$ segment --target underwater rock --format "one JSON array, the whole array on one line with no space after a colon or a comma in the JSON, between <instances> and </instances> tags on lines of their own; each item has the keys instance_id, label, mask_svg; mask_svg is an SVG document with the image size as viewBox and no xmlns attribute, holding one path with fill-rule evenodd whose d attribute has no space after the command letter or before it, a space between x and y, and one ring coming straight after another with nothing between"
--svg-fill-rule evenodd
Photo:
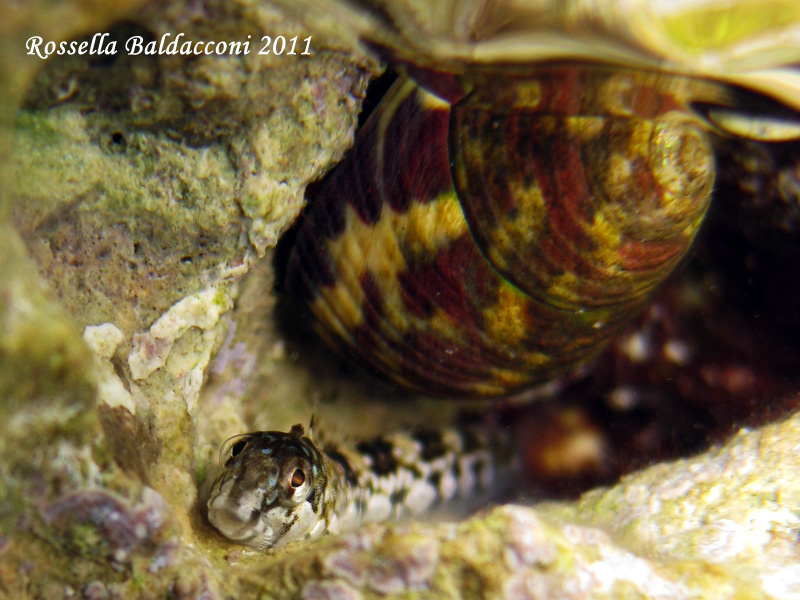
<instances>
[{"instance_id":1,"label":"underwater rock","mask_svg":"<svg viewBox=\"0 0 800 600\"><path fill-rule=\"evenodd\" d=\"M111 565L117 568L130 563L131 554L135 552L152 557L150 570L155 571L169 562L170 548L177 547L177 537L165 537L165 532L170 530L170 511L164 499L149 487L142 488L142 498L139 504L129 505L122 499L104 491L82 491L55 500L43 508L43 520L52 530L61 534L61 544L66 551L91 552L98 559L110 561Z\"/></svg>"}]
</instances>

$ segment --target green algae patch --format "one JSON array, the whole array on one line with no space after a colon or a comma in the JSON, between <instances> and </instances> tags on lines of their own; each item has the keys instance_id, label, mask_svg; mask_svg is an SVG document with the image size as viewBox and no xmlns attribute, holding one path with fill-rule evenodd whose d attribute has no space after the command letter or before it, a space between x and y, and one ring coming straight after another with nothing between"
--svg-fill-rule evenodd
<instances>
[{"instance_id":1,"label":"green algae patch","mask_svg":"<svg viewBox=\"0 0 800 600\"><path fill-rule=\"evenodd\" d=\"M79 322L92 325L112 321L125 332L141 329L177 300L198 290L197 273L223 269L227 261L240 262L247 248L240 241L240 212L232 197L235 177L227 155L219 148L191 149L158 135L128 132L124 151L118 151L97 138L92 128L116 130L110 118L95 117L93 122L74 110L57 109L26 114L21 120L15 134L17 187L13 216L39 266L67 308ZM50 132L46 137L37 133L44 128Z\"/></svg>"}]
</instances>

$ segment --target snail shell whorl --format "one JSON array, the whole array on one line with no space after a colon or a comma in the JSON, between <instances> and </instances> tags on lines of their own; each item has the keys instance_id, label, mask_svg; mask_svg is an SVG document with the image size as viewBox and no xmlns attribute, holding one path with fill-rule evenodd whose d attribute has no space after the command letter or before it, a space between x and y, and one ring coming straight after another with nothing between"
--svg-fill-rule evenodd
<instances>
[{"instance_id":1,"label":"snail shell whorl","mask_svg":"<svg viewBox=\"0 0 800 600\"><path fill-rule=\"evenodd\" d=\"M497 395L556 376L593 354L638 311L650 291L668 275L690 245L707 207L714 178L713 156L705 133L684 109L687 81L657 74L563 67L478 86L453 107L407 80L398 82L363 128L349 157L310 198L313 208L299 234L289 265L290 284L322 323L324 336L364 363L401 384L435 395Z\"/></svg>"}]
</instances>

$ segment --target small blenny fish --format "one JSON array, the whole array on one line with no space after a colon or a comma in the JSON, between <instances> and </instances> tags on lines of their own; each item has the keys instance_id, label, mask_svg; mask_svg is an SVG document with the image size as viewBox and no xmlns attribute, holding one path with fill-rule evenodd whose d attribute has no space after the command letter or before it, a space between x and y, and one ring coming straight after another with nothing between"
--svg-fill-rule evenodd
<instances>
[{"instance_id":1,"label":"small blenny fish","mask_svg":"<svg viewBox=\"0 0 800 600\"><path fill-rule=\"evenodd\" d=\"M352 530L364 523L417 517L435 508L449 509L451 501L457 501L460 509L474 509L507 491L518 463L511 435L503 429L477 426L453 427L432 431L400 432L351 445L317 445L300 425L294 425L289 432L270 431L249 433L233 437L224 443L220 452L220 462L225 468L212 485L207 505L209 522L229 540L263 550L302 540L308 540Z\"/></svg>"}]
</instances>

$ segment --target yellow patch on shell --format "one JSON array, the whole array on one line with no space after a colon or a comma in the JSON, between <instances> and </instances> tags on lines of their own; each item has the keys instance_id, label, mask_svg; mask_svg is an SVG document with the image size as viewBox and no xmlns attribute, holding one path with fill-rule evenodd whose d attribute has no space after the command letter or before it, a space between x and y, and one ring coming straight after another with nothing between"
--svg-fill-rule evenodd
<instances>
[{"instance_id":1,"label":"yellow patch on shell","mask_svg":"<svg viewBox=\"0 0 800 600\"><path fill-rule=\"evenodd\" d=\"M625 226L624 215L616 215L620 211L617 205L610 203L601 206L594 214L593 222L585 226L586 235L597 242L596 246L591 255L591 262L597 267L602 267L606 276L618 280L622 277L626 277L631 290L637 290L635 274L627 273L619 266L619 251L623 241L623 233L621 228ZM573 309L580 308L585 300L583 296L574 292L581 289L583 282L580 276L574 272L568 270L553 278L547 295L553 297L562 299L560 303L553 302L554 306L568 307Z\"/></svg>"},{"instance_id":2,"label":"yellow patch on shell","mask_svg":"<svg viewBox=\"0 0 800 600\"><path fill-rule=\"evenodd\" d=\"M596 211L593 222L587 229L588 235L597 242L597 249L594 255L600 257L599 263L603 264L613 264L618 256L620 247L622 243L622 232L620 231L618 219L608 217L604 211ZM615 264L615 270L618 271L618 267Z\"/></svg>"},{"instance_id":3,"label":"yellow patch on shell","mask_svg":"<svg viewBox=\"0 0 800 600\"><path fill-rule=\"evenodd\" d=\"M631 185L631 179L633 171L633 167L630 160L625 156L617 152L613 152L609 158L605 172L605 177L604 186L607 194L612 197L617 197L622 194L624 194L626 189Z\"/></svg>"},{"instance_id":4,"label":"yellow patch on shell","mask_svg":"<svg viewBox=\"0 0 800 600\"><path fill-rule=\"evenodd\" d=\"M509 346L524 346L525 339L535 334L535 330L530 329L533 325L527 317L527 304L532 301L512 284L504 281L499 287L495 304L485 308L482 312L486 329L493 339L507 340ZM493 374L494 383L503 382L512 388L525 382L527 375L511 369L494 369ZM517 357L523 359L527 369L547 365L553 358L544 353L529 351Z\"/></svg>"},{"instance_id":5,"label":"yellow patch on shell","mask_svg":"<svg viewBox=\"0 0 800 600\"><path fill-rule=\"evenodd\" d=\"M630 116L634 113L631 104L631 94L634 84L633 77L628 73L621 74L609 77L602 84L597 92L597 100L601 107L613 115Z\"/></svg>"},{"instance_id":6,"label":"yellow patch on shell","mask_svg":"<svg viewBox=\"0 0 800 600\"><path fill-rule=\"evenodd\" d=\"M578 117L576 116L565 119L566 131L570 137L579 139L583 141L590 141L602 134L604 128L607 121L606 117L596 116L588 116Z\"/></svg>"},{"instance_id":7,"label":"yellow patch on shell","mask_svg":"<svg viewBox=\"0 0 800 600\"><path fill-rule=\"evenodd\" d=\"M544 296L553 298L549 304L555 307L572 310L581 308L581 296L572 292L583 282L573 272L568 270L551 279L551 284Z\"/></svg>"},{"instance_id":8,"label":"yellow patch on shell","mask_svg":"<svg viewBox=\"0 0 800 600\"><path fill-rule=\"evenodd\" d=\"M539 80L533 79L528 81L520 81L514 90L516 95L515 102L515 106L524 107L530 109L537 107L541 101L542 95L542 85Z\"/></svg>"},{"instance_id":9,"label":"yellow patch on shell","mask_svg":"<svg viewBox=\"0 0 800 600\"><path fill-rule=\"evenodd\" d=\"M529 323L526 318L526 306L529 301L518 289L505 281L498 289L497 303L484 309L482 313L487 329L495 339L508 340L509 345L517 345L527 336Z\"/></svg>"},{"instance_id":10,"label":"yellow patch on shell","mask_svg":"<svg viewBox=\"0 0 800 600\"><path fill-rule=\"evenodd\" d=\"M647 160L650 154L650 149L654 126L653 121L645 119L635 119L631 121L631 128L627 146L619 149L624 156L631 158L641 157Z\"/></svg>"},{"instance_id":11,"label":"yellow patch on shell","mask_svg":"<svg viewBox=\"0 0 800 600\"><path fill-rule=\"evenodd\" d=\"M412 203L407 212L402 214L393 213L392 219L397 227L405 227L405 241L409 257L419 257L430 256L444 248L453 240L463 235L468 230L461 206L456 196L455 192L452 188L431 203Z\"/></svg>"},{"instance_id":12,"label":"yellow patch on shell","mask_svg":"<svg viewBox=\"0 0 800 600\"><path fill-rule=\"evenodd\" d=\"M490 261L495 265L504 264L506 253L517 245L523 246L532 243L539 234L540 230L534 225L544 223L547 216L547 207L541 189L535 184L528 186L524 186L521 181L515 179L507 182L508 188L517 203L518 213L512 217L504 213L494 213L498 224L491 229L492 241L491 245L487 249Z\"/></svg>"},{"instance_id":13,"label":"yellow patch on shell","mask_svg":"<svg viewBox=\"0 0 800 600\"><path fill-rule=\"evenodd\" d=\"M408 330L408 320L396 276L407 269L407 259L432 255L466 232L467 225L453 188L430 203L412 202L407 212L398 213L385 204L380 217L373 225L363 222L351 205L347 204L344 211L345 227L344 233L326 242L326 248L334 271L337 275L335 286L322 288L312 307L316 315L333 325L339 335L350 340L350 333L362 323L364 295L361 283L364 273L370 273L382 294L382 309L384 318L396 329L399 335Z\"/></svg>"}]
</instances>

